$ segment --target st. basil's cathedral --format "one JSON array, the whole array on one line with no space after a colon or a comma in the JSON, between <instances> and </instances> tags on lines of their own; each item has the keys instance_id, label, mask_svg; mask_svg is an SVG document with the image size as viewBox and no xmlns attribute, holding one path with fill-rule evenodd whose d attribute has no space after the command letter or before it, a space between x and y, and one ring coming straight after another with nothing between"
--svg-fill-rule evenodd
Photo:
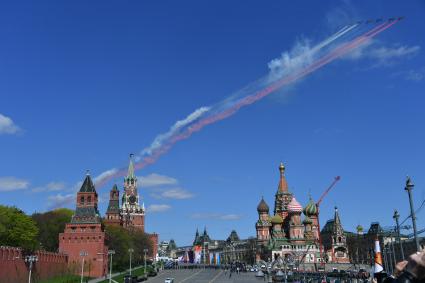
<instances>
[{"instance_id":1,"label":"st. basil's cathedral","mask_svg":"<svg viewBox=\"0 0 425 283\"><path fill-rule=\"evenodd\" d=\"M296 199L293 193L289 192L287 182L285 176L285 166L281 163L279 167L280 174L280 178L277 191L275 195L275 201L273 215L269 215L269 207L263 197L257 207L259 218L255 225L257 237L257 261L262 260L275 260L280 257L285 258L289 256L296 259L300 262L308 264L318 264L323 262L332 263L349 264L349 260L346 239L337 208L335 208L335 212L334 219L327 222L321 233L319 230L319 213L317 205L311 198L304 208ZM320 247L320 242L323 242L323 249L321 254ZM302 214L304 214L304 218L302 221Z\"/></svg>"}]
</instances>

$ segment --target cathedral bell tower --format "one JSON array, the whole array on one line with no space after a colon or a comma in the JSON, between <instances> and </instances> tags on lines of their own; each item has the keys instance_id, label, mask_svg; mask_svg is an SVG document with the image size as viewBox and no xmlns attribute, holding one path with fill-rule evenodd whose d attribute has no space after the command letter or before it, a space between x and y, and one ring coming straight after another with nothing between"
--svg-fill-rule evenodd
<instances>
[{"instance_id":1,"label":"cathedral bell tower","mask_svg":"<svg viewBox=\"0 0 425 283\"><path fill-rule=\"evenodd\" d=\"M289 223L288 210L288 206L292 199L293 195L289 191L287 182L285 176L285 167L283 163L280 163L279 170L280 174L280 178L279 182L278 189L275 195L275 202L274 215L279 215L284 221L282 225L285 235L289 235Z\"/></svg>"},{"instance_id":2,"label":"cathedral bell tower","mask_svg":"<svg viewBox=\"0 0 425 283\"><path fill-rule=\"evenodd\" d=\"M124 192L122 198L122 205L121 214L122 218L123 226L128 228L132 227L144 231L144 221L145 211L144 204L140 205L138 192L137 187L137 178L134 173L134 167L132 158L134 154L131 154L128 169L128 173L124 180Z\"/></svg>"}]
</instances>

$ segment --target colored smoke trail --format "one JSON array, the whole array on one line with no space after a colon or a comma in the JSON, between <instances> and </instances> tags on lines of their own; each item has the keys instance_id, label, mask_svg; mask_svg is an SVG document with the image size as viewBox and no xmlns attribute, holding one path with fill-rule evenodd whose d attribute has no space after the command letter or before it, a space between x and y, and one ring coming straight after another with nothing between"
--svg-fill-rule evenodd
<instances>
[{"instance_id":1,"label":"colored smoke trail","mask_svg":"<svg viewBox=\"0 0 425 283\"><path fill-rule=\"evenodd\" d=\"M357 36L353 39L343 42L334 47L335 41L356 30L358 24L347 26L343 28L331 36L310 49L304 50L304 52L292 58L282 56L284 68L286 67L276 80L276 74L271 74L259 80L219 103L210 107L202 107L198 109L184 119L176 122L169 131L156 137L151 145L143 150L140 156L136 157L135 169L138 170L156 162L158 158L166 153L178 142L189 138L192 134L201 130L206 126L227 118L233 115L240 109L256 102L286 85L294 83L320 68L345 55L362 45L372 38L390 27L399 21L399 20L389 22L385 22ZM114 178L125 176L127 172L126 168L118 170L114 169L106 172L111 172L97 179L96 186L101 187L109 181ZM330 49L321 54L318 54L326 48Z\"/></svg>"}]
</instances>

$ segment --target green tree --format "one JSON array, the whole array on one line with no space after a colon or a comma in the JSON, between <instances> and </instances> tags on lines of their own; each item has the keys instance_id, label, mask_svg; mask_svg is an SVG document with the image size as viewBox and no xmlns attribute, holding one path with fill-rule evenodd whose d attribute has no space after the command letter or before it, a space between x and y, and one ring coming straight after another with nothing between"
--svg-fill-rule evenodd
<instances>
[{"instance_id":1,"label":"green tree","mask_svg":"<svg viewBox=\"0 0 425 283\"><path fill-rule=\"evenodd\" d=\"M120 226L111 226L107 225L105 230L106 234L106 243L109 249L115 250L115 255L113 255L113 270L122 270L126 269L129 265L129 257L127 256L131 241L129 234L127 230Z\"/></svg>"},{"instance_id":2,"label":"green tree","mask_svg":"<svg viewBox=\"0 0 425 283\"><path fill-rule=\"evenodd\" d=\"M59 246L59 239L58 235L64 231L65 225L71 221L71 218L74 212L72 210L63 208L43 213L34 213L31 217L36 223L39 229L38 241L41 248L47 251L56 252Z\"/></svg>"},{"instance_id":3,"label":"green tree","mask_svg":"<svg viewBox=\"0 0 425 283\"><path fill-rule=\"evenodd\" d=\"M131 240L131 246L134 250L133 257L132 259L134 263L134 265L139 264L143 264L144 260L144 249L148 249L147 257L152 256L152 242L147 234L141 231L136 229L129 230L129 232Z\"/></svg>"},{"instance_id":4,"label":"green tree","mask_svg":"<svg viewBox=\"0 0 425 283\"><path fill-rule=\"evenodd\" d=\"M118 271L127 269L129 266L129 253L128 251L131 247L134 251L132 255L132 265L142 264L144 261L143 254L143 250L148 247L149 251L148 256L151 252L152 243L148 235L136 229L127 229L120 226L113 226L107 225L105 229L106 233L106 243L109 249L115 250L115 254L113 257L113 269Z\"/></svg>"},{"instance_id":5,"label":"green tree","mask_svg":"<svg viewBox=\"0 0 425 283\"><path fill-rule=\"evenodd\" d=\"M35 223L32 218L28 216L21 210L15 207L4 206L0 205L0 245L5 245L9 246L20 247L26 250L34 251L38 246L37 237L38 233L38 229Z\"/></svg>"}]
</instances>

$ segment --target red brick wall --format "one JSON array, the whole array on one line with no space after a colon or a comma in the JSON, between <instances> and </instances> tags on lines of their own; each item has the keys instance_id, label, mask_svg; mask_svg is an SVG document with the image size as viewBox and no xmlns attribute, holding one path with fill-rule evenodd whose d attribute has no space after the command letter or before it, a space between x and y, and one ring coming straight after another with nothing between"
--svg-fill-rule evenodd
<instances>
[{"instance_id":1,"label":"red brick wall","mask_svg":"<svg viewBox=\"0 0 425 283\"><path fill-rule=\"evenodd\" d=\"M21 283L28 282L29 269L24 260L25 255L23 255L21 249L17 248L0 246L0 283ZM38 262L34 263L32 271L32 280L42 280L58 276L67 272L67 255L42 251L38 251L32 254L38 256Z\"/></svg>"},{"instance_id":2,"label":"red brick wall","mask_svg":"<svg viewBox=\"0 0 425 283\"><path fill-rule=\"evenodd\" d=\"M158 251L158 234L154 233L152 234L148 234L153 246L149 250L149 254L150 254L152 259L155 260L156 260L156 256Z\"/></svg>"},{"instance_id":3,"label":"red brick wall","mask_svg":"<svg viewBox=\"0 0 425 283\"><path fill-rule=\"evenodd\" d=\"M108 259L107 252L108 248L105 244L105 233L101 231L100 224L96 224L97 229L93 232L87 229L83 232L80 227L84 225L78 225L66 224L65 232L59 234L59 251L68 255L69 268L73 270L75 274L81 274L82 258L79 252L84 251L89 254L84 258L85 263L84 272L85 275L91 277L101 277L107 274L107 269ZM77 226L78 228L75 232L71 232L70 226Z\"/></svg>"}]
</instances>

